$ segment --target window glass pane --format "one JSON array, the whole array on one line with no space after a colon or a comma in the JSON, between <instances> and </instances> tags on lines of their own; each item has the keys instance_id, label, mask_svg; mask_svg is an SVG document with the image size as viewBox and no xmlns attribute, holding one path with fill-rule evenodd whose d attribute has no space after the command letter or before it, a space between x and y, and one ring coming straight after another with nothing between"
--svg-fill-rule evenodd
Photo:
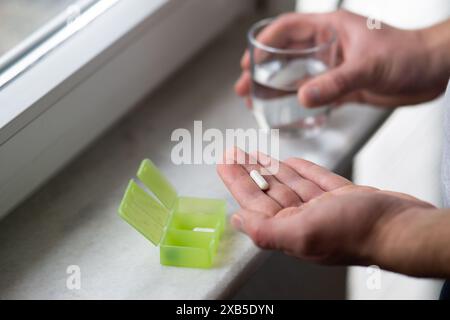
<instances>
[{"instance_id":1,"label":"window glass pane","mask_svg":"<svg viewBox=\"0 0 450 320\"><path fill-rule=\"evenodd\" d=\"M80 29L86 24L70 24L89 10L98 2L100 6L108 8L120 0L0 0L0 89L31 66L50 51L55 48ZM58 39L54 41L45 42L51 38ZM58 37L53 37L58 33ZM99 14L103 11L99 10Z\"/></svg>"},{"instance_id":2,"label":"window glass pane","mask_svg":"<svg viewBox=\"0 0 450 320\"><path fill-rule=\"evenodd\" d=\"M76 11L75 7L69 7L80 1L72 0L0 0L0 55L2 55L24 40L34 32L43 26L53 18L67 10L71 10Z\"/></svg>"},{"instance_id":3,"label":"window glass pane","mask_svg":"<svg viewBox=\"0 0 450 320\"><path fill-rule=\"evenodd\" d=\"M22 41L53 18L65 10L76 1L72 0L0 0L0 56L11 49Z\"/></svg>"}]
</instances>

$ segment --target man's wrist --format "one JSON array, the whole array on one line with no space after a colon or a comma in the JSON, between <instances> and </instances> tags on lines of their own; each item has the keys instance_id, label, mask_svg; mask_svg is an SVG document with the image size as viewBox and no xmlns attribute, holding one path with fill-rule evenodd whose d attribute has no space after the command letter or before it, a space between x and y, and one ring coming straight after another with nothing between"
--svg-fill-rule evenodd
<instances>
[{"instance_id":1,"label":"man's wrist","mask_svg":"<svg viewBox=\"0 0 450 320\"><path fill-rule=\"evenodd\" d=\"M423 231L417 226L423 223L425 213L423 208L417 208L413 207L404 210L395 216L385 228L380 239L379 248L375 251L376 255L375 260L390 270L412 275L416 275L418 267L414 261L420 252L423 240Z\"/></svg>"},{"instance_id":2,"label":"man's wrist","mask_svg":"<svg viewBox=\"0 0 450 320\"><path fill-rule=\"evenodd\" d=\"M381 228L378 236L378 240L374 242L373 251L371 258L372 263L380 266L381 268L413 276L424 277L446 277L450 276L450 251L448 248L450 237L446 236L450 227L450 215L442 213L442 210L419 207L410 207L394 216L385 226Z\"/></svg>"}]
</instances>

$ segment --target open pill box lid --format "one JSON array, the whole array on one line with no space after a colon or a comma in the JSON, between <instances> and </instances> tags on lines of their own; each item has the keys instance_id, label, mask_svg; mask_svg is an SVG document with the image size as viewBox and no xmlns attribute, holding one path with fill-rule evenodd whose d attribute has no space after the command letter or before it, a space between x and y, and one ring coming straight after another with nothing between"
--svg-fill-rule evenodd
<instances>
[{"instance_id":1,"label":"open pill box lid","mask_svg":"<svg viewBox=\"0 0 450 320\"><path fill-rule=\"evenodd\" d=\"M132 179L129 183L119 209L120 216L131 225L145 237L157 246L164 240L164 235L168 232L168 228L175 229L200 230L209 231L203 226L215 228L212 231L219 237L223 231L226 212L225 200L183 197L179 197L175 189L158 168L148 158L142 161L136 176L142 183L155 197L141 187L137 182ZM217 245L218 238L215 244Z\"/></svg>"},{"instance_id":2,"label":"open pill box lid","mask_svg":"<svg viewBox=\"0 0 450 320\"><path fill-rule=\"evenodd\" d=\"M171 184L148 158L142 161L137 174L138 179L155 195L157 199L153 197L132 179L129 183L119 209L120 216L156 246L160 243L169 220L170 214L178 198L176 190Z\"/></svg>"}]
</instances>

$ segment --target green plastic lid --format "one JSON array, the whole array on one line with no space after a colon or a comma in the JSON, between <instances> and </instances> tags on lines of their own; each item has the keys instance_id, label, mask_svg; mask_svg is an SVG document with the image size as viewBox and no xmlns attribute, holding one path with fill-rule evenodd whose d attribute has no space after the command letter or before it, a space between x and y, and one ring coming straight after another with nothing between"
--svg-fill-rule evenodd
<instances>
[{"instance_id":1,"label":"green plastic lid","mask_svg":"<svg viewBox=\"0 0 450 320\"><path fill-rule=\"evenodd\" d=\"M134 181L130 180L123 199L119 208L119 213L124 220L125 220L155 245L159 244L164 233L165 226L168 222L170 211L145 191Z\"/></svg>"},{"instance_id":2,"label":"green plastic lid","mask_svg":"<svg viewBox=\"0 0 450 320\"><path fill-rule=\"evenodd\" d=\"M149 190L151 190L154 194L161 202L167 209L172 209L175 204L178 197L177 193L175 189L172 185L158 169L151 160L145 158L142 162L137 173L137 176Z\"/></svg>"}]
</instances>

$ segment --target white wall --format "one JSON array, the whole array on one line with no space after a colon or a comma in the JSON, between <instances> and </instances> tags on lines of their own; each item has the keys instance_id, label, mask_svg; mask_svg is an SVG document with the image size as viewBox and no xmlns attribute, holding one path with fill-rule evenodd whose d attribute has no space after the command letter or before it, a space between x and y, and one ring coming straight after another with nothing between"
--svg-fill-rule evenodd
<instances>
[{"instance_id":1,"label":"white wall","mask_svg":"<svg viewBox=\"0 0 450 320\"><path fill-rule=\"evenodd\" d=\"M428 26L448 18L450 11L450 1L446 0L344 0L343 5L344 8L359 14L382 20L387 23L397 27L406 28L418 28ZM338 0L297 0L297 7L298 11L307 12L325 12L334 10L337 6Z\"/></svg>"}]
</instances>

